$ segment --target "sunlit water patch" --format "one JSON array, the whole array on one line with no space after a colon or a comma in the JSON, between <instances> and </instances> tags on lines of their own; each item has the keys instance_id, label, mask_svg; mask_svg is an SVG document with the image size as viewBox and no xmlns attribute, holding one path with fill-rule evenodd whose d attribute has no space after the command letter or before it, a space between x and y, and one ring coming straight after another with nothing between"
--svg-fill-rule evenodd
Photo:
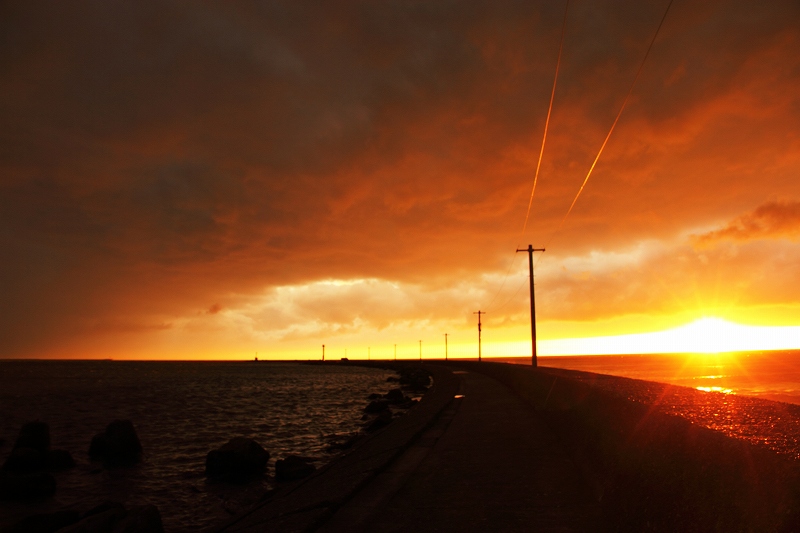
<instances>
[{"instance_id":1,"label":"sunlit water patch","mask_svg":"<svg viewBox=\"0 0 800 533\"><path fill-rule=\"evenodd\" d=\"M720 387L688 387L586 372L564 371L565 375L591 384L614 395L636 402L652 406L667 414L683 417L698 425L719 431L729 436L746 440L754 444L767 447L781 454L800 459L800 405L792 404L732 393L731 389ZM558 374L560 370L548 369Z\"/></svg>"}]
</instances>

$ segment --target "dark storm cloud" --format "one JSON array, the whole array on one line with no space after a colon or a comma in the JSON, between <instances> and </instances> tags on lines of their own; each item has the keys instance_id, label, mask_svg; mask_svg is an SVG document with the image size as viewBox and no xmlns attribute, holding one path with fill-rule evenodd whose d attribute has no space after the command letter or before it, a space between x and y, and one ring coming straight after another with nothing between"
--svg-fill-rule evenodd
<instances>
[{"instance_id":1,"label":"dark storm cloud","mask_svg":"<svg viewBox=\"0 0 800 533\"><path fill-rule=\"evenodd\" d=\"M3 2L0 16L0 243L4 252L0 275L0 355L24 354L116 324L120 330L156 329L182 316L231 307L272 286L334 278L376 278L435 284L503 268L523 220L552 80L563 5L550 2L352 2L340 3L87 1L69 2ZM573 217L559 235L562 256L650 237L667 237L744 207L756 186L789 198L800 197L791 177L799 162L786 154L797 148L798 39L798 6L792 1L757 7L746 1L673 7L625 116ZM555 228L609 127L665 6L573 1L549 143L531 225L534 238L543 240ZM716 203L709 204L706 191L723 187Z\"/></svg>"}]
</instances>

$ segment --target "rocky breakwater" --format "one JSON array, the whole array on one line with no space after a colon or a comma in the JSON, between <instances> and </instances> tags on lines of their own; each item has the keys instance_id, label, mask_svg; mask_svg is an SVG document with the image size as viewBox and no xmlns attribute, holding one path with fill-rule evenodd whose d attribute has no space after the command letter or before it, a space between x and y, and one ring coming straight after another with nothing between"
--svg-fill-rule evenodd
<instances>
[{"instance_id":1,"label":"rocky breakwater","mask_svg":"<svg viewBox=\"0 0 800 533\"><path fill-rule=\"evenodd\" d=\"M266 496L249 510L220 525L215 531L312 531L318 527L350 497L381 473L421 435L452 400L460 382L448 369L435 365L418 366L407 363L372 362L360 365L397 371L397 376L388 376L386 389L369 395L364 410L361 430L342 441L338 438L328 446L328 451L339 455L304 479L284 484ZM351 362L316 363L326 365L355 364Z\"/></svg>"},{"instance_id":2,"label":"rocky breakwater","mask_svg":"<svg viewBox=\"0 0 800 533\"><path fill-rule=\"evenodd\" d=\"M245 437L234 437L221 447L207 453L205 473L210 482L242 485L264 478L270 478L278 484L295 481L308 477L316 471L318 459L290 454L274 461L274 475L270 476L269 465L271 454L253 439ZM362 438L384 427L418 403L418 397L431 386L431 376L422 369L400 368L397 376L388 377L387 382L399 384L399 388L394 388L385 393L372 393L367 398L369 402L364 409L362 430L356 434L340 435L327 447L327 452L333 454L342 452L349 449Z\"/></svg>"}]
</instances>

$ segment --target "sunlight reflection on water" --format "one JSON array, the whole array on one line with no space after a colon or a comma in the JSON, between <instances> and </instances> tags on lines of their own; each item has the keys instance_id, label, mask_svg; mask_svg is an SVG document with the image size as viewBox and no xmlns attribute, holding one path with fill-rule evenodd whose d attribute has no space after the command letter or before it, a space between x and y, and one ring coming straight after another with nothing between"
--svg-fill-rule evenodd
<instances>
[{"instance_id":1,"label":"sunlight reflection on water","mask_svg":"<svg viewBox=\"0 0 800 533\"><path fill-rule=\"evenodd\" d=\"M686 418L697 424L758 445L766 446L779 453L800 459L800 360L800 351L741 354L620 356L544 358L541 366L582 371L569 375L630 400L657 407L661 412ZM722 370L718 372L707 371L712 367Z\"/></svg>"}]
</instances>

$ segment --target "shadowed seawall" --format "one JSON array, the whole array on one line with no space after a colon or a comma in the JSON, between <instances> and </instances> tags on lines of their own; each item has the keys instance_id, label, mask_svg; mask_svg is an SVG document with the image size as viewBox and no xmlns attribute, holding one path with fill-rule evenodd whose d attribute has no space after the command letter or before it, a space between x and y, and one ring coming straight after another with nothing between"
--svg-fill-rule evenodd
<instances>
[{"instance_id":1,"label":"shadowed seawall","mask_svg":"<svg viewBox=\"0 0 800 533\"><path fill-rule=\"evenodd\" d=\"M433 373L435 385L416 408L307 480L287 488L221 528L225 531L330 531L479 530L488 528L511 531L529 526L551 531L792 531L800 530L798 468L796 462L761 448L618 397L568 377L568 373L500 363L451 361L416 363Z\"/></svg>"}]
</instances>

